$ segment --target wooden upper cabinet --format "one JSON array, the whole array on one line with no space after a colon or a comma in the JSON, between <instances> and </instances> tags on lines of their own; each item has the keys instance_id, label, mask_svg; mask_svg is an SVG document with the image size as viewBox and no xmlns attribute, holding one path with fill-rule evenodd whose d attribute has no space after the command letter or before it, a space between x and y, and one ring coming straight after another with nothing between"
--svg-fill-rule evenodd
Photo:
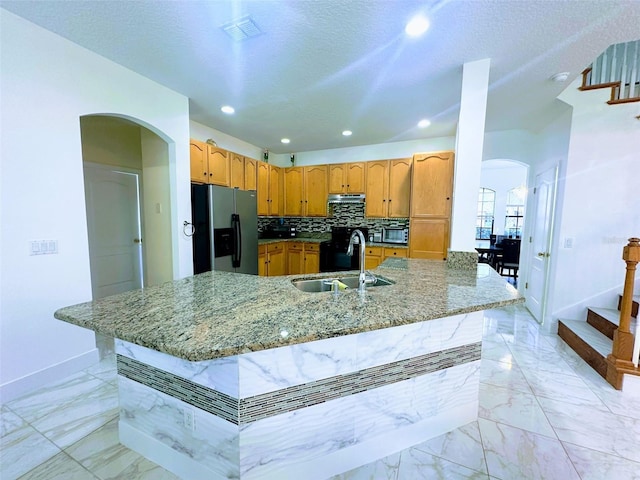
<instances>
[{"instance_id":1,"label":"wooden upper cabinet","mask_svg":"<svg viewBox=\"0 0 640 480\"><path fill-rule=\"evenodd\" d=\"M350 163L346 164L347 166L346 193L365 193L365 181L366 175L365 162L358 162L354 163Z\"/></svg>"},{"instance_id":2,"label":"wooden upper cabinet","mask_svg":"<svg viewBox=\"0 0 640 480\"><path fill-rule=\"evenodd\" d=\"M224 186L229 186L230 180L229 152L223 149L206 144L209 170L209 179L208 183Z\"/></svg>"},{"instance_id":3,"label":"wooden upper cabinet","mask_svg":"<svg viewBox=\"0 0 640 480\"><path fill-rule=\"evenodd\" d=\"M451 213L453 182L454 153L449 151L413 155L413 164L411 185L410 216L414 218L421 217L449 217ZM411 229L411 236L415 235Z\"/></svg>"},{"instance_id":4,"label":"wooden upper cabinet","mask_svg":"<svg viewBox=\"0 0 640 480\"><path fill-rule=\"evenodd\" d=\"M269 215L275 216L279 216L283 214L283 178L282 169L273 165L269 165Z\"/></svg>"},{"instance_id":5,"label":"wooden upper cabinet","mask_svg":"<svg viewBox=\"0 0 640 480\"><path fill-rule=\"evenodd\" d=\"M270 208L269 207L269 169L270 165L263 162L257 162L257 214L260 216L265 216L269 215Z\"/></svg>"},{"instance_id":6,"label":"wooden upper cabinet","mask_svg":"<svg viewBox=\"0 0 640 480\"><path fill-rule=\"evenodd\" d=\"M346 164L330 164L328 167L329 171L328 176L329 174L329 188L329 193L333 194L337 194L344 193L346 188L345 177L346 179Z\"/></svg>"},{"instance_id":7,"label":"wooden upper cabinet","mask_svg":"<svg viewBox=\"0 0 640 480\"><path fill-rule=\"evenodd\" d=\"M257 190L257 161L248 157L244 157L244 186L245 190Z\"/></svg>"},{"instance_id":8,"label":"wooden upper cabinet","mask_svg":"<svg viewBox=\"0 0 640 480\"><path fill-rule=\"evenodd\" d=\"M313 166L304 167L304 214L307 216L327 216L328 179L328 172L326 164Z\"/></svg>"},{"instance_id":9,"label":"wooden upper cabinet","mask_svg":"<svg viewBox=\"0 0 640 480\"><path fill-rule=\"evenodd\" d=\"M376 161L366 162L366 198L365 215L368 217L379 217L383 218L387 217L388 211L387 205L388 193L389 161L388 160Z\"/></svg>"},{"instance_id":10,"label":"wooden upper cabinet","mask_svg":"<svg viewBox=\"0 0 640 480\"><path fill-rule=\"evenodd\" d=\"M410 211L411 185L412 159L407 157L406 159L395 159L389 161L388 190L388 200L387 205L389 218L408 218Z\"/></svg>"},{"instance_id":11,"label":"wooden upper cabinet","mask_svg":"<svg viewBox=\"0 0 640 480\"><path fill-rule=\"evenodd\" d=\"M257 192L258 216L271 216L282 215L283 210L282 201L283 197L282 192L283 186L281 173L281 169L265 162L257 161Z\"/></svg>"},{"instance_id":12,"label":"wooden upper cabinet","mask_svg":"<svg viewBox=\"0 0 640 480\"><path fill-rule=\"evenodd\" d=\"M282 169L284 180L284 216L326 216L327 206L327 192L328 188L327 165L316 165L318 166L300 167L291 167Z\"/></svg>"},{"instance_id":13,"label":"wooden upper cabinet","mask_svg":"<svg viewBox=\"0 0 640 480\"><path fill-rule=\"evenodd\" d=\"M190 176L192 182L204 183L208 183L209 176L206 143L195 140L190 140Z\"/></svg>"},{"instance_id":14,"label":"wooden upper cabinet","mask_svg":"<svg viewBox=\"0 0 640 480\"><path fill-rule=\"evenodd\" d=\"M365 162L353 162L355 163L332 164L328 165L329 169L329 178L328 193L365 193L365 173L366 171Z\"/></svg>"},{"instance_id":15,"label":"wooden upper cabinet","mask_svg":"<svg viewBox=\"0 0 640 480\"><path fill-rule=\"evenodd\" d=\"M284 169L284 216L303 216L305 212L304 205L304 171L303 167L292 167Z\"/></svg>"},{"instance_id":16,"label":"wooden upper cabinet","mask_svg":"<svg viewBox=\"0 0 640 480\"><path fill-rule=\"evenodd\" d=\"M366 162L366 216L370 217L393 218L409 218L409 209L412 159L395 159L393 160L386 160Z\"/></svg>"},{"instance_id":17,"label":"wooden upper cabinet","mask_svg":"<svg viewBox=\"0 0 640 480\"><path fill-rule=\"evenodd\" d=\"M244 157L238 154L233 152L229 152L230 160L230 187L233 188L245 189L245 184L244 161Z\"/></svg>"}]
</instances>

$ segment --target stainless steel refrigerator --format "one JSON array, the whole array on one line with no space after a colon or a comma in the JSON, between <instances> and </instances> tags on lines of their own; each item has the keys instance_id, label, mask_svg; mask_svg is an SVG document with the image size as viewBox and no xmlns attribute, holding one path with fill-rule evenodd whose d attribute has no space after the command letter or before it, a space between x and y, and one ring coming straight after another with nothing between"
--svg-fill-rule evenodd
<instances>
[{"instance_id":1,"label":"stainless steel refrigerator","mask_svg":"<svg viewBox=\"0 0 640 480\"><path fill-rule=\"evenodd\" d=\"M195 230L193 237L193 252L194 274L215 270L258 275L258 267L257 197L255 191L247 191L218 186L191 184L192 220Z\"/></svg>"}]
</instances>

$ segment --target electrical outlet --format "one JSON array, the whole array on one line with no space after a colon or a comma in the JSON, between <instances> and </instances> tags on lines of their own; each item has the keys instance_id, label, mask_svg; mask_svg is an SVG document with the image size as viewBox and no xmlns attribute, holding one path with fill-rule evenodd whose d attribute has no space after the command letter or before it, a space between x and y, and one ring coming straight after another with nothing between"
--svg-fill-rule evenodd
<instances>
[{"instance_id":1,"label":"electrical outlet","mask_svg":"<svg viewBox=\"0 0 640 480\"><path fill-rule=\"evenodd\" d=\"M195 413L193 408L187 407L183 410L183 419L185 428L190 431L193 432L195 431Z\"/></svg>"},{"instance_id":2,"label":"electrical outlet","mask_svg":"<svg viewBox=\"0 0 640 480\"><path fill-rule=\"evenodd\" d=\"M570 249L573 248L573 238L571 237L567 237L564 241L564 248Z\"/></svg>"}]
</instances>

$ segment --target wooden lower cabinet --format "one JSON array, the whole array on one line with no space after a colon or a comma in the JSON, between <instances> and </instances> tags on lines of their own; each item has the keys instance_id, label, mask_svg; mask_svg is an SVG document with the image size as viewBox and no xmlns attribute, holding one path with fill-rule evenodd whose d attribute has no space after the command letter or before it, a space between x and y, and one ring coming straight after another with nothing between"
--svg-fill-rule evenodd
<instances>
[{"instance_id":1,"label":"wooden lower cabinet","mask_svg":"<svg viewBox=\"0 0 640 480\"><path fill-rule=\"evenodd\" d=\"M406 258L408 255L408 248L388 247L384 247L384 259L389 258Z\"/></svg>"},{"instance_id":2,"label":"wooden lower cabinet","mask_svg":"<svg viewBox=\"0 0 640 480\"><path fill-rule=\"evenodd\" d=\"M306 274L312 274L319 273L320 261L320 244L315 242L304 242L282 241L265 245L259 245L258 250L258 274L262 276L268 276ZM408 248L382 247L366 247L365 258L365 269L369 270L374 269L380 265L384 259L391 257L408 257Z\"/></svg>"},{"instance_id":3,"label":"wooden lower cabinet","mask_svg":"<svg viewBox=\"0 0 640 480\"><path fill-rule=\"evenodd\" d=\"M287 274L291 275L303 273L304 263L304 244L300 242L288 242L287 255Z\"/></svg>"},{"instance_id":4,"label":"wooden lower cabinet","mask_svg":"<svg viewBox=\"0 0 640 480\"><path fill-rule=\"evenodd\" d=\"M258 274L262 276L277 276L286 274L286 256L285 241L271 244L259 246L258 255Z\"/></svg>"},{"instance_id":5,"label":"wooden lower cabinet","mask_svg":"<svg viewBox=\"0 0 640 480\"><path fill-rule=\"evenodd\" d=\"M410 222L409 249L409 257L413 258L430 259L446 259L449 245L449 219L414 219L412 218Z\"/></svg>"},{"instance_id":6,"label":"wooden lower cabinet","mask_svg":"<svg viewBox=\"0 0 640 480\"><path fill-rule=\"evenodd\" d=\"M318 243L304 243L304 274L319 273L319 255L320 255Z\"/></svg>"},{"instance_id":7,"label":"wooden lower cabinet","mask_svg":"<svg viewBox=\"0 0 640 480\"><path fill-rule=\"evenodd\" d=\"M296 274L304 274L319 273L319 243L288 242L287 257L287 274L291 275Z\"/></svg>"},{"instance_id":8,"label":"wooden lower cabinet","mask_svg":"<svg viewBox=\"0 0 640 480\"><path fill-rule=\"evenodd\" d=\"M269 276L319 273L319 243L295 242L290 242L283 241L258 246L258 274L262 276Z\"/></svg>"},{"instance_id":9,"label":"wooden lower cabinet","mask_svg":"<svg viewBox=\"0 0 640 480\"><path fill-rule=\"evenodd\" d=\"M368 270L377 268L386 258L395 257L406 258L408 255L408 248L390 247L379 247L367 247L365 255L365 269Z\"/></svg>"},{"instance_id":10,"label":"wooden lower cabinet","mask_svg":"<svg viewBox=\"0 0 640 480\"><path fill-rule=\"evenodd\" d=\"M258 275L261 276L266 276L266 245L259 245L258 248Z\"/></svg>"},{"instance_id":11,"label":"wooden lower cabinet","mask_svg":"<svg viewBox=\"0 0 640 480\"><path fill-rule=\"evenodd\" d=\"M384 247L366 247L365 258L365 269L369 270L377 268L383 260Z\"/></svg>"}]
</instances>

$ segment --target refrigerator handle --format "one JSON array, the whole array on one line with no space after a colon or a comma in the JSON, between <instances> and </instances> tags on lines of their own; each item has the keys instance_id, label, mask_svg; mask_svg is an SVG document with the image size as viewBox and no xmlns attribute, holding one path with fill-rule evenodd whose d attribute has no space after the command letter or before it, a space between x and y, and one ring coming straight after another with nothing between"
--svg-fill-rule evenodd
<instances>
[{"instance_id":1,"label":"refrigerator handle","mask_svg":"<svg viewBox=\"0 0 640 480\"><path fill-rule=\"evenodd\" d=\"M234 243L232 259L232 266L235 268L241 267L240 266L242 254L242 250L240 218L239 214L232 214L233 241Z\"/></svg>"}]
</instances>

